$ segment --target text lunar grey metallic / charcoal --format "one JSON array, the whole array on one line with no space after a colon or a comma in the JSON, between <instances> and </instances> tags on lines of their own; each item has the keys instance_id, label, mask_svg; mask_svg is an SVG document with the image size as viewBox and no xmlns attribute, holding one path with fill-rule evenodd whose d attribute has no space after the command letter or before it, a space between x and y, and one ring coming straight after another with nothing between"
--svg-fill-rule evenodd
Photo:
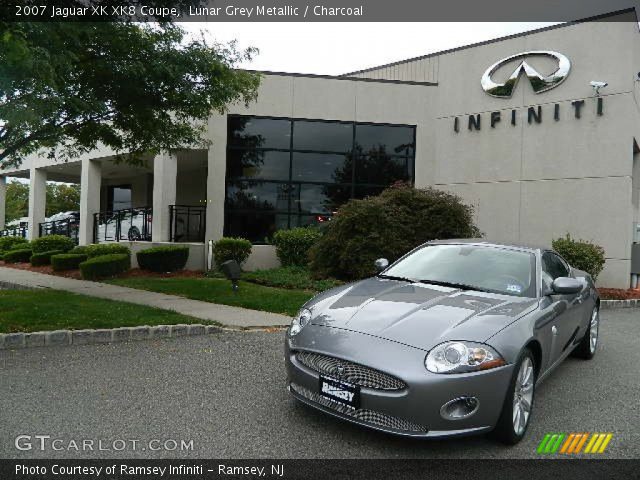
<instances>
[{"instance_id":1,"label":"text lunar grey metallic / charcoal","mask_svg":"<svg viewBox=\"0 0 640 480\"><path fill-rule=\"evenodd\" d=\"M407 387L403 381L392 376L371 368L348 361L325 355L309 352L296 352L296 359L304 365L323 375L328 375L341 380L352 384L374 389L387 390L401 390Z\"/></svg>"}]
</instances>

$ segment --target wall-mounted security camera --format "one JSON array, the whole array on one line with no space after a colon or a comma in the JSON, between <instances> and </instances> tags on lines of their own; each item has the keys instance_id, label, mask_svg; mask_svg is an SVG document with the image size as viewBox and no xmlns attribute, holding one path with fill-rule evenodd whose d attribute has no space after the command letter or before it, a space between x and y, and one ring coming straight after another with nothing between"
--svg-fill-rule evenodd
<instances>
[{"instance_id":1,"label":"wall-mounted security camera","mask_svg":"<svg viewBox=\"0 0 640 480\"><path fill-rule=\"evenodd\" d=\"M600 95L599 94L600 89L604 88L608 86L608 83L603 81L590 81L591 86L594 90L596 96Z\"/></svg>"},{"instance_id":2,"label":"wall-mounted security camera","mask_svg":"<svg viewBox=\"0 0 640 480\"><path fill-rule=\"evenodd\" d=\"M640 81L640 73L639 71L636 75L636 81Z\"/></svg>"}]
</instances>

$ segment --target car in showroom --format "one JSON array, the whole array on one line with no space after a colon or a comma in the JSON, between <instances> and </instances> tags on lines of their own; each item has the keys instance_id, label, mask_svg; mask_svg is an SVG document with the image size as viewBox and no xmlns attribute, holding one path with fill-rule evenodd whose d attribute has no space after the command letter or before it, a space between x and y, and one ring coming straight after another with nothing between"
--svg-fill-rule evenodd
<instances>
[{"instance_id":1,"label":"car in showroom","mask_svg":"<svg viewBox=\"0 0 640 480\"><path fill-rule=\"evenodd\" d=\"M119 241L151 241L151 227L152 217L151 208L144 208L133 208L101 213L97 216L97 222L95 234L95 239L97 243L101 243Z\"/></svg>"},{"instance_id":2,"label":"car in showroom","mask_svg":"<svg viewBox=\"0 0 640 480\"><path fill-rule=\"evenodd\" d=\"M590 360L597 351L600 296L590 275L573 267L552 249L493 243L477 240L450 240L427 242L390 265L384 258L376 261L379 273L373 277L326 291L306 302L286 332L285 351L288 390L297 400L337 417L384 432L417 437L439 437L491 433L505 444L515 444L525 436L533 411L536 386L571 354Z\"/></svg>"}]
</instances>

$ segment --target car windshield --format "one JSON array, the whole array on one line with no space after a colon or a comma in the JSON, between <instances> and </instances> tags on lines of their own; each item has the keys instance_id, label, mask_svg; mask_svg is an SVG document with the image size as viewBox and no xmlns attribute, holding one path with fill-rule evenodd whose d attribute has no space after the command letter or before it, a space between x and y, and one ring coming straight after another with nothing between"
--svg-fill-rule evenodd
<instances>
[{"instance_id":1,"label":"car windshield","mask_svg":"<svg viewBox=\"0 0 640 480\"><path fill-rule=\"evenodd\" d=\"M524 297L536 297L534 276L535 268L535 261L532 253L484 245L448 244L425 246L406 257L383 272L380 276L399 278L472 290L484 291Z\"/></svg>"}]
</instances>

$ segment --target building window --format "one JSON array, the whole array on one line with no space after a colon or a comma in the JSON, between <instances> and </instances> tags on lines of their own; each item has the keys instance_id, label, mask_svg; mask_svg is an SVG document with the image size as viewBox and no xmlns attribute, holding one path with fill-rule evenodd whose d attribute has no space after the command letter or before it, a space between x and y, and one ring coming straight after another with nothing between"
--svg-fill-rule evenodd
<instances>
[{"instance_id":1,"label":"building window","mask_svg":"<svg viewBox=\"0 0 640 480\"><path fill-rule=\"evenodd\" d=\"M315 224L329 220L337 208L351 198L362 198L379 193L396 181L414 182L415 126L377 124L304 119L270 118L230 115L228 119L225 214L225 235L245 237L255 243L267 243L276 230Z\"/></svg>"}]
</instances>

